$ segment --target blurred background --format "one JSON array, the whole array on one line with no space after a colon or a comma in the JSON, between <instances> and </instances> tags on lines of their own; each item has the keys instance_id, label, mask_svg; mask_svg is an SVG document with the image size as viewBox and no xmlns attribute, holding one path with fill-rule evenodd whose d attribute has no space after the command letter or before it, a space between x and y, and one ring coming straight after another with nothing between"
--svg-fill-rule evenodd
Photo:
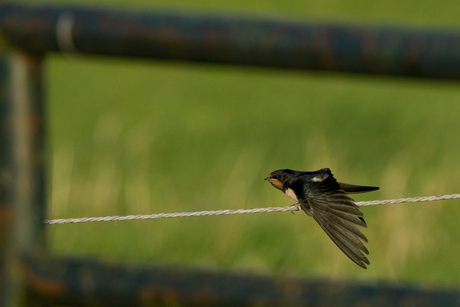
<instances>
[{"instance_id":1,"label":"blurred background","mask_svg":"<svg viewBox=\"0 0 460 307\"><path fill-rule=\"evenodd\" d=\"M329 167L340 182L380 186L381 191L355 196L356 201L458 193L460 178L459 143L460 86L456 82L239 67L160 61L131 60L92 56L71 56L51 55L47 60L47 104L50 136L48 145L49 218L59 218L247 208L292 205L292 201L263 180L271 171L282 168L313 170ZM263 272L338 279L354 279L376 284L387 282L402 284L418 283L457 287L460 279L460 228L460 203L451 201L367 207L363 209L369 228L363 231L368 238L371 264L368 270L361 269L344 256L314 221L303 213L279 213L48 226L50 247L58 254L90 254L105 259L238 271ZM459 28L459 1L336 0L270 0L220 1L200 0L136 1L130 0L70 1L58 0L58 4L99 5L130 9L176 9L202 12L242 14L295 20ZM36 4L43 1L21 1Z\"/></svg>"}]
</instances>

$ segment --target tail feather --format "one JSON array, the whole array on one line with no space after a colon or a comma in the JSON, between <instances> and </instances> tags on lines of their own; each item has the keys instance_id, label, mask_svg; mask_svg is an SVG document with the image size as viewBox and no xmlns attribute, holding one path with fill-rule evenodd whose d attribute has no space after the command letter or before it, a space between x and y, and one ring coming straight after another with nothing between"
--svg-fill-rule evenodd
<instances>
[{"instance_id":1,"label":"tail feather","mask_svg":"<svg viewBox=\"0 0 460 307\"><path fill-rule=\"evenodd\" d=\"M365 186L355 185L338 182L340 186L340 188L349 194L363 193L368 192L374 191L379 189L379 187Z\"/></svg>"}]
</instances>

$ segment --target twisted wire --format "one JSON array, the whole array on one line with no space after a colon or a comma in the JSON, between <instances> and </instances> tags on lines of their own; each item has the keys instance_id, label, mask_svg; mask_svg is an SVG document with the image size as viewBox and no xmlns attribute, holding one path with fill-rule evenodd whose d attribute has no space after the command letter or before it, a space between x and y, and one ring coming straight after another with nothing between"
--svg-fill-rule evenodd
<instances>
[{"instance_id":1,"label":"twisted wire","mask_svg":"<svg viewBox=\"0 0 460 307\"><path fill-rule=\"evenodd\" d=\"M44 224L64 224L75 223L98 222L119 221L140 220L151 219L172 218L183 217L204 216L227 215L275 212L298 211L301 209L297 204L292 206L280 207L272 207L249 209L222 210L210 211L181 212L171 213L165 213L142 215L111 216L99 217L89 217L77 218L57 219L45 220ZM402 198L396 199L367 201L357 202L356 205L361 206L368 206L394 204L402 203L421 202L455 199L460 199L460 194L448 194L444 195L421 197Z\"/></svg>"}]
</instances>

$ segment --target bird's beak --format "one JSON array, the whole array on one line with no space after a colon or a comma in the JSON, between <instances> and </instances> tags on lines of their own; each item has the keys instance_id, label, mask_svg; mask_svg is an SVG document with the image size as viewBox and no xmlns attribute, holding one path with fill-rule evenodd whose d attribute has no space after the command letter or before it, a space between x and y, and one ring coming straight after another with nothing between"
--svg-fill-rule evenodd
<instances>
[{"instance_id":1,"label":"bird's beak","mask_svg":"<svg viewBox=\"0 0 460 307\"><path fill-rule=\"evenodd\" d=\"M269 179L271 178L267 177L263 180L271 180Z\"/></svg>"}]
</instances>

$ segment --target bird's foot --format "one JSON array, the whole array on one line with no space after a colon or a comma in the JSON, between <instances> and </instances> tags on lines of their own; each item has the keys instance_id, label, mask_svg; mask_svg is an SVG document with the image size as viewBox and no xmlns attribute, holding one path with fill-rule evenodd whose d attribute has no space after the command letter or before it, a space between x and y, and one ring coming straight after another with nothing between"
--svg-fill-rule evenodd
<instances>
[{"instance_id":1,"label":"bird's foot","mask_svg":"<svg viewBox=\"0 0 460 307\"><path fill-rule=\"evenodd\" d=\"M300 211L301 209L299 204L297 203L298 204L294 204L290 206L291 210L291 213L294 214L294 211Z\"/></svg>"}]
</instances>

